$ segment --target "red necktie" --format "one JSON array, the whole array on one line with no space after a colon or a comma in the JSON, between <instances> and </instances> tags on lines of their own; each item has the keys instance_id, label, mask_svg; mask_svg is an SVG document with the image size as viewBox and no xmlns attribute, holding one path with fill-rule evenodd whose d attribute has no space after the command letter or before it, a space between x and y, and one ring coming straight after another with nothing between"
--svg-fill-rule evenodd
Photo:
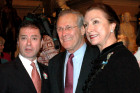
<instances>
[{"instance_id":1,"label":"red necktie","mask_svg":"<svg viewBox=\"0 0 140 93\"><path fill-rule=\"evenodd\" d=\"M65 93L73 93L73 65L72 58L75 56L72 54L70 54L67 64L66 72L65 85Z\"/></svg>"},{"instance_id":2,"label":"red necktie","mask_svg":"<svg viewBox=\"0 0 140 93\"><path fill-rule=\"evenodd\" d=\"M41 93L41 79L37 70L34 62L32 62L31 65L33 67L32 72L32 80L36 89L37 93Z\"/></svg>"}]
</instances>

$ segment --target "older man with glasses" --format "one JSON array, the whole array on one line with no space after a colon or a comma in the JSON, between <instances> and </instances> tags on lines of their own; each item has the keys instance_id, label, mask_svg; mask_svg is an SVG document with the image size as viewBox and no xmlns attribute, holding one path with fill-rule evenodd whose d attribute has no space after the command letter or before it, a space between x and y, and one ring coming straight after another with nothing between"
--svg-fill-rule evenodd
<instances>
[{"instance_id":1,"label":"older man with glasses","mask_svg":"<svg viewBox=\"0 0 140 93\"><path fill-rule=\"evenodd\" d=\"M83 93L82 90L83 85L85 81L88 77L88 75L91 69L91 63L97 56L99 52L97 48L93 48L86 44L84 36L85 35L85 31L83 23L83 16L79 12L70 9L61 11L58 16L57 23L57 31L61 45L67 50L65 51L60 53L50 60L49 65L49 75L48 73L49 78L51 93Z\"/></svg>"}]
</instances>

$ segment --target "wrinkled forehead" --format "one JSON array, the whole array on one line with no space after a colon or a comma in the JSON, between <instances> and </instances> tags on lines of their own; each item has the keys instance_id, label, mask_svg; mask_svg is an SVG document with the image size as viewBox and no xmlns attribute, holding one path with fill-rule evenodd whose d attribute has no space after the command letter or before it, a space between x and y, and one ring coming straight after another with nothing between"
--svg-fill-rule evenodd
<instances>
[{"instance_id":1,"label":"wrinkled forehead","mask_svg":"<svg viewBox=\"0 0 140 93\"><path fill-rule=\"evenodd\" d=\"M85 21L88 21L86 20L90 21L94 18L98 18L103 17L107 19L108 19L108 15L101 9L95 8L96 9L92 9L86 12L85 17Z\"/></svg>"},{"instance_id":2,"label":"wrinkled forehead","mask_svg":"<svg viewBox=\"0 0 140 93\"><path fill-rule=\"evenodd\" d=\"M32 31L35 32L39 32L40 34L40 32L39 28L38 28L34 26L24 26L26 27L21 27L20 29L20 33L23 32L28 31L28 32Z\"/></svg>"},{"instance_id":3,"label":"wrinkled forehead","mask_svg":"<svg viewBox=\"0 0 140 93\"><path fill-rule=\"evenodd\" d=\"M65 14L59 17L57 21L57 25L66 24L77 23L78 18L76 14L68 13L69 14Z\"/></svg>"}]
</instances>

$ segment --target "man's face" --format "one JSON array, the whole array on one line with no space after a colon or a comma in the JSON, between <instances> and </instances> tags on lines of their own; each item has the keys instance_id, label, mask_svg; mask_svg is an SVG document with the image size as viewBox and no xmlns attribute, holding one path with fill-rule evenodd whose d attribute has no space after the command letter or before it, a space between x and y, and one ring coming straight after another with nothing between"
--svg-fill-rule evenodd
<instances>
[{"instance_id":1,"label":"man's face","mask_svg":"<svg viewBox=\"0 0 140 93\"><path fill-rule=\"evenodd\" d=\"M64 15L60 17L59 18L57 22L57 32L62 46L71 53L74 52L82 46L84 42L83 43L83 38L84 32L82 32L81 28L78 27L77 20L77 16L74 14L69 14L71 13Z\"/></svg>"},{"instance_id":2,"label":"man's face","mask_svg":"<svg viewBox=\"0 0 140 93\"><path fill-rule=\"evenodd\" d=\"M40 49L42 44L41 37L40 33L38 28L28 27L22 27L20 30L18 43L20 54L26 58L30 60L34 60L36 57Z\"/></svg>"}]
</instances>

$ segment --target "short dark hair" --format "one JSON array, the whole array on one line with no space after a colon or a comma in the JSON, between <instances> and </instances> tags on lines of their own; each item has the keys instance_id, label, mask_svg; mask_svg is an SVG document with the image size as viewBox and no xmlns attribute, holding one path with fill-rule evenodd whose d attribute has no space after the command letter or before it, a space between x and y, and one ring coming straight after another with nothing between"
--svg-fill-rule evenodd
<instances>
[{"instance_id":1,"label":"short dark hair","mask_svg":"<svg viewBox=\"0 0 140 93\"><path fill-rule=\"evenodd\" d=\"M41 37L42 40L44 34L44 30L42 26L36 21L30 20L23 20L19 27L18 32L17 38L18 38L20 31L21 28L26 27L30 27L39 29Z\"/></svg>"},{"instance_id":2,"label":"short dark hair","mask_svg":"<svg viewBox=\"0 0 140 93\"><path fill-rule=\"evenodd\" d=\"M99 9L103 11L106 15L106 17L110 24L111 23L116 23L115 32L114 30L115 33L116 39L120 28L120 21L116 13L113 9L113 7L112 9L109 5L102 3L94 3L87 9L86 13L87 12L94 9Z\"/></svg>"}]
</instances>

